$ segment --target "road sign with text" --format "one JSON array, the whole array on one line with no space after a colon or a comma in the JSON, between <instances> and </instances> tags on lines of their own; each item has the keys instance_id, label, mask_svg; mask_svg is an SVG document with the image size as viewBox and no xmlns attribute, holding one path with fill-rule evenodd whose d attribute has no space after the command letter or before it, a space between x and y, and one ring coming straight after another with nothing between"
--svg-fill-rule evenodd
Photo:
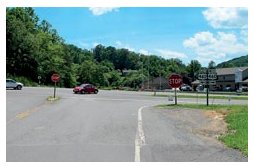
<instances>
[{"instance_id":1,"label":"road sign with text","mask_svg":"<svg viewBox=\"0 0 253 166\"><path fill-rule=\"evenodd\" d=\"M171 87L174 88L178 88L182 85L183 81L181 75L177 74L172 74L169 78L169 82L168 82Z\"/></svg>"},{"instance_id":2,"label":"road sign with text","mask_svg":"<svg viewBox=\"0 0 253 166\"><path fill-rule=\"evenodd\" d=\"M60 75L58 74L54 74L51 76L51 80L54 82L59 82L60 78Z\"/></svg>"},{"instance_id":3,"label":"road sign with text","mask_svg":"<svg viewBox=\"0 0 253 166\"><path fill-rule=\"evenodd\" d=\"M208 80L206 79L211 80L217 80L217 74L215 69L207 69L205 70L201 70L198 76L198 79L201 80Z\"/></svg>"}]
</instances>

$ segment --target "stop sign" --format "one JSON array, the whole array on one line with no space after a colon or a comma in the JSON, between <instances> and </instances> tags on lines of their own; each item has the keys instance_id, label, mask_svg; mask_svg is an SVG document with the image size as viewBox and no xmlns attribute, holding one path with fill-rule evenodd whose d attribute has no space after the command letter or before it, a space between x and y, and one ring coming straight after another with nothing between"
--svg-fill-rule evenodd
<instances>
[{"instance_id":1,"label":"stop sign","mask_svg":"<svg viewBox=\"0 0 253 166\"><path fill-rule=\"evenodd\" d=\"M169 81L170 82L168 82L171 87L174 88L179 88L180 87L182 83L182 79L181 75L177 74L172 74L171 76L170 74Z\"/></svg>"},{"instance_id":2,"label":"stop sign","mask_svg":"<svg viewBox=\"0 0 253 166\"><path fill-rule=\"evenodd\" d=\"M51 80L54 82L59 82L60 78L60 75L58 74L54 74L51 76Z\"/></svg>"}]
</instances>

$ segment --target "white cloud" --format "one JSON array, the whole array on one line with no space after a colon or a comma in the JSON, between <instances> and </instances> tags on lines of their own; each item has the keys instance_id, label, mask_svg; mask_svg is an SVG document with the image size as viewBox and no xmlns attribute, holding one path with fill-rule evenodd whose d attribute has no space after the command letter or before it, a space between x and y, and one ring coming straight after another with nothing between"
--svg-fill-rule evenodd
<instances>
[{"instance_id":1,"label":"white cloud","mask_svg":"<svg viewBox=\"0 0 253 166\"><path fill-rule=\"evenodd\" d=\"M246 29L248 26L248 9L246 8L241 8L237 7L239 8L209 8L202 13L206 19L212 27L217 29L220 28L230 29L231 28L241 28Z\"/></svg>"},{"instance_id":2,"label":"white cloud","mask_svg":"<svg viewBox=\"0 0 253 166\"><path fill-rule=\"evenodd\" d=\"M240 32L242 42L243 40L247 45L248 43L248 30L241 30Z\"/></svg>"},{"instance_id":3,"label":"white cloud","mask_svg":"<svg viewBox=\"0 0 253 166\"><path fill-rule=\"evenodd\" d=\"M185 40L183 44L184 44L185 47L190 48L195 48L201 46L208 45L212 44L216 42L216 40L213 35L212 33L208 32L203 32L195 34L195 36L189 39Z\"/></svg>"},{"instance_id":4,"label":"white cloud","mask_svg":"<svg viewBox=\"0 0 253 166\"><path fill-rule=\"evenodd\" d=\"M81 47L82 48L88 48L90 45L88 43L81 41L79 41L77 45Z\"/></svg>"},{"instance_id":5,"label":"white cloud","mask_svg":"<svg viewBox=\"0 0 253 166\"><path fill-rule=\"evenodd\" d=\"M113 7L90 7L89 10L94 14L92 15L99 16L105 14L109 12L116 11L118 11L119 8Z\"/></svg>"},{"instance_id":6,"label":"white cloud","mask_svg":"<svg viewBox=\"0 0 253 166\"><path fill-rule=\"evenodd\" d=\"M246 44L239 42L236 35L232 33L229 33L219 32L215 35L209 32L201 32L196 34L192 37L188 39L186 39L183 43L184 47L192 49L195 54L197 55L197 59L203 62L206 62L212 60L219 62L223 60L228 56L233 55L239 55L247 53L247 44Z\"/></svg>"},{"instance_id":7,"label":"white cloud","mask_svg":"<svg viewBox=\"0 0 253 166\"><path fill-rule=\"evenodd\" d=\"M116 41L115 43L117 48L124 48L129 50L130 51L135 51L139 53L146 55L149 55L149 51L144 49L140 49L137 51L136 50L135 48L131 47L127 44L123 43L120 41Z\"/></svg>"},{"instance_id":8,"label":"white cloud","mask_svg":"<svg viewBox=\"0 0 253 166\"><path fill-rule=\"evenodd\" d=\"M149 51L144 49L140 49L138 52L144 55L149 55Z\"/></svg>"},{"instance_id":9,"label":"white cloud","mask_svg":"<svg viewBox=\"0 0 253 166\"><path fill-rule=\"evenodd\" d=\"M122 42L121 41L117 41L115 42L118 47L122 46Z\"/></svg>"},{"instance_id":10,"label":"white cloud","mask_svg":"<svg viewBox=\"0 0 253 166\"><path fill-rule=\"evenodd\" d=\"M135 51L135 49L127 44L123 43L120 41L116 41L115 43L117 48L124 48L129 50L130 51Z\"/></svg>"},{"instance_id":11,"label":"white cloud","mask_svg":"<svg viewBox=\"0 0 253 166\"><path fill-rule=\"evenodd\" d=\"M162 57L166 59L175 58L188 58L186 57L188 56L183 53L173 51L166 49L156 49L155 52L156 50L158 54Z\"/></svg>"},{"instance_id":12,"label":"white cloud","mask_svg":"<svg viewBox=\"0 0 253 166\"><path fill-rule=\"evenodd\" d=\"M94 46L92 47L95 47L101 43L94 42L92 45Z\"/></svg>"}]
</instances>

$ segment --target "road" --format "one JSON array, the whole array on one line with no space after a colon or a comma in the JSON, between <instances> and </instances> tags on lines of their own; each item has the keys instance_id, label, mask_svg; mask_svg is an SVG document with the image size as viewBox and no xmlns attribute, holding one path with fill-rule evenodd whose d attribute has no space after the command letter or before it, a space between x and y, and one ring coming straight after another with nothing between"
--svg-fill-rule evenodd
<instances>
[{"instance_id":1,"label":"road","mask_svg":"<svg viewBox=\"0 0 253 166\"><path fill-rule=\"evenodd\" d=\"M225 147L215 139L200 135L191 131L201 125L207 122L201 111L192 111L186 116L182 116L186 119L179 118L179 114L184 114L187 112L182 110L177 110L177 117L174 110L163 110L152 107L159 104L174 103L163 97L152 97L149 93L141 92L107 91L101 91L97 94L89 94L81 95L72 93L72 89L59 88L56 95L60 96L60 100L53 102L46 101L47 96L52 96L53 92L53 88L31 88L25 87L21 91L13 90L7 90L6 103L7 108L6 113L6 133L7 137L6 147L7 161L117 161L127 162L140 161L243 161L248 161L240 152ZM196 99L179 99L178 103L192 102L195 103ZM215 100L214 103L227 104L227 100ZM238 104L247 104L247 101L237 101ZM198 103L206 101L198 99ZM195 120L202 122L196 124Z\"/></svg>"}]
</instances>

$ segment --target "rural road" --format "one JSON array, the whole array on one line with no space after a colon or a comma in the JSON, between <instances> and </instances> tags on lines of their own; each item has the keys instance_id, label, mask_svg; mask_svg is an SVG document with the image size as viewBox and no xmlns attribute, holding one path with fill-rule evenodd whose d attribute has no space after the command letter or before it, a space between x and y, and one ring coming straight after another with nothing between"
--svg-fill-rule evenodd
<instances>
[{"instance_id":1,"label":"rural road","mask_svg":"<svg viewBox=\"0 0 253 166\"><path fill-rule=\"evenodd\" d=\"M202 135L197 132L202 126L208 124L208 118L204 116L203 112L196 110L165 110L152 107L159 104L174 103L163 97L153 97L144 92L101 91L97 94L84 94L86 95L73 94L72 89L59 88L56 95L62 98L55 102L50 102L45 99L53 93L53 88L33 88L25 87L21 91L11 90L6 90L6 150L7 162L18 161L73 161L111 161L130 162L139 161L143 162L154 161L226 161L247 161L248 159L239 152L235 150L227 148L223 145L213 138ZM195 103L196 99L179 99L177 103ZM225 104L229 103L225 100L216 100L212 103ZM247 101L242 101L236 100L236 104L247 104ZM198 104L206 101L198 99Z\"/></svg>"}]
</instances>

